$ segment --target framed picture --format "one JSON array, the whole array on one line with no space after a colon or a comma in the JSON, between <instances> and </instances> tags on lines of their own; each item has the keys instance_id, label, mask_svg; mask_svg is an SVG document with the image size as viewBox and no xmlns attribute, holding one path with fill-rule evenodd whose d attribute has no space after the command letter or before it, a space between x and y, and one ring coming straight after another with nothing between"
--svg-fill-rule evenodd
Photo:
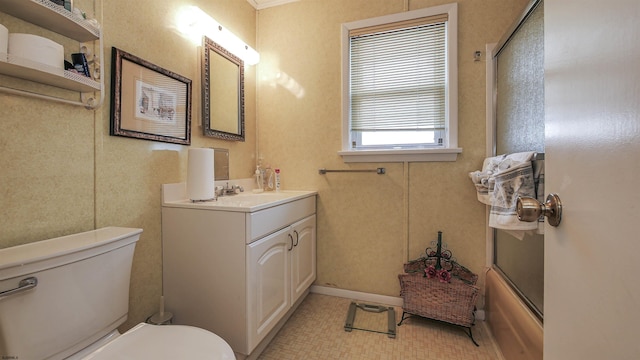
<instances>
[{"instance_id":1,"label":"framed picture","mask_svg":"<svg viewBox=\"0 0 640 360\"><path fill-rule=\"evenodd\" d=\"M192 84L191 80L155 65L122 50L112 47L111 129L109 134L113 135L187 145L191 143L191 112Z\"/></svg>"}]
</instances>

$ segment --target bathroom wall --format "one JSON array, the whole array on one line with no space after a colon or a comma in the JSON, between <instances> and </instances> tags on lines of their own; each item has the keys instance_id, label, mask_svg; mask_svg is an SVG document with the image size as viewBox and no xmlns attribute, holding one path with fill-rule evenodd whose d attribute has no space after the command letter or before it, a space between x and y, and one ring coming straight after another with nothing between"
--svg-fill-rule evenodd
<instances>
[{"instance_id":1,"label":"bathroom wall","mask_svg":"<svg viewBox=\"0 0 640 360\"><path fill-rule=\"evenodd\" d=\"M480 168L485 150L484 63L473 62L473 53L499 38L529 0L459 0L459 144L464 150L454 163L394 163L345 165L337 154L341 144L340 93L340 23L403 11L406 7L414 9L450 2L429 0L307 0L257 11L244 0L156 1L96 0L97 17L102 19L104 35L106 94L104 106L95 111L35 99L0 93L0 190L0 248L27 243L106 226L142 227L144 231L135 253L130 294L130 314L124 330L155 312L161 287L160 185L186 180L187 147L109 135L111 49L112 45L193 80L192 147L221 147L230 149L232 178L250 177L258 153L266 164L281 168L283 189L318 189L318 284L394 296L398 295L397 275L406 259L418 257L440 229L458 260L480 274L484 263L484 207L477 202L467 172ZM203 137L200 125L200 56L196 47L176 31L175 15L181 6L197 5L262 53L260 66L245 68L245 110L247 135L246 142L230 142ZM76 99L78 95L1 76L0 83ZM384 165L388 174L318 174L318 168L370 168ZM30 31L60 39L53 35L2 13L0 20L11 32ZM74 0L92 14L93 1Z\"/></svg>"},{"instance_id":2,"label":"bathroom wall","mask_svg":"<svg viewBox=\"0 0 640 360\"><path fill-rule=\"evenodd\" d=\"M187 146L176 145L109 135L110 109L111 48L116 47L193 80L192 124L192 147L218 147L230 149L231 178L248 177L254 168L256 139L256 92L255 67L249 65L245 71L245 116L247 135L245 142L232 142L202 137L200 108L200 50L176 30L176 16L181 7L192 5L198 6L250 45L256 47L256 11L246 0L195 0L191 1L121 0L96 0L95 11L103 26L105 58L100 61L105 68L106 90L105 103L97 111L35 99L0 93L0 119L3 129L0 136L0 248L26 243L107 226L139 227L145 229L136 249L131 280L129 320L121 328L126 329L156 312L161 291L161 184L184 181L186 177ZM12 32L32 32L65 43L68 52L78 52L77 44L4 14L0 14L0 22ZM44 92L76 100L79 95L31 83L0 76L0 83L29 90L40 89ZM94 1L76 0L75 5L93 16Z\"/></svg>"},{"instance_id":3,"label":"bathroom wall","mask_svg":"<svg viewBox=\"0 0 640 360\"><path fill-rule=\"evenodd\" d=\"M395 296L399 294L398 274L406 260L419 257L441 229L445 241L460 262L482 276L485 263L485 207L477 201L467 173L480 168L485 155L485 61L474 62L473 55L476 50L484 51L486 43L496 42L527 4L529 0L458 0L459 128L459 146L464 149L455 162L345 164L337 153L341 148L341 123L340 23L449 3L445 0L303 0L258 11L258 46L262 56L258 69L258 153L268 164L282 168L282 185L284 189L317 189L319 193L318 210L318 285ZM349 173L318 174L318 168L343 169L366 169L386 167L387 174Z\"/></svg>"}]
</instances>

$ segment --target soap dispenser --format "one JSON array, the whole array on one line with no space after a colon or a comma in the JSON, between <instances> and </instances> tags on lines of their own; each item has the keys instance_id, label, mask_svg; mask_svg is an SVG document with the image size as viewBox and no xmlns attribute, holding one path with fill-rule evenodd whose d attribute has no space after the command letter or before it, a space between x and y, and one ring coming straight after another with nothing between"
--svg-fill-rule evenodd
<instances>
[{"instance_id":1,"label":"soap dispenser","mask_svg":"<svg viewBox=\"0 0 640 360\"><path fill-rule=\"evenodd\" d=\"M255 190L253 191L257 193L265 191L264 190L263 170L259 167L261 166L257 164L255 174L257 186Z\"/></svg>"}]
</instances>

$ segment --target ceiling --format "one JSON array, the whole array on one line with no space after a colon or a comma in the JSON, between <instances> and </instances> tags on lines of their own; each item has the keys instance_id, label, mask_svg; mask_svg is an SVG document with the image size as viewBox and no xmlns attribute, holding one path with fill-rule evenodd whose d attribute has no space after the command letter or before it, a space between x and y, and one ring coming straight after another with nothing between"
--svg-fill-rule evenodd
<instances>
[{"instance_id":1,"label":"ceiling","mask_svg":"<svg viewBox=\"0 0 640 360\"><path fill-rule=\"evenodd\" d=\"M299 1L300 0L247 0L252 6L258 10L264 9L270 7L281 5L288 3Z\"/></svg>"}]
</instances>

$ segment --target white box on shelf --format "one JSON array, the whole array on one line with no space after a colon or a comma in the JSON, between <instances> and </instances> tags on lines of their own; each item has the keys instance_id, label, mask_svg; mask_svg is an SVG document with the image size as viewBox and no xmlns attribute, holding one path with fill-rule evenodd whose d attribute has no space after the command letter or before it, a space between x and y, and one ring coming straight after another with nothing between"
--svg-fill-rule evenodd
<instances>
[{"instance_id":1,"label":"white box on shelf","mask_svg":"<svg viewBox=\"0 0 640 360\"><path fill-rule=\"evenodd\" d=\"M34 64L41 64L45 66L64 70L64 47L61 45L47 38L31 34L19 33L9 33L8 54L25 60L29 67L34 67Z\"/></svg>"}]
</instances>

